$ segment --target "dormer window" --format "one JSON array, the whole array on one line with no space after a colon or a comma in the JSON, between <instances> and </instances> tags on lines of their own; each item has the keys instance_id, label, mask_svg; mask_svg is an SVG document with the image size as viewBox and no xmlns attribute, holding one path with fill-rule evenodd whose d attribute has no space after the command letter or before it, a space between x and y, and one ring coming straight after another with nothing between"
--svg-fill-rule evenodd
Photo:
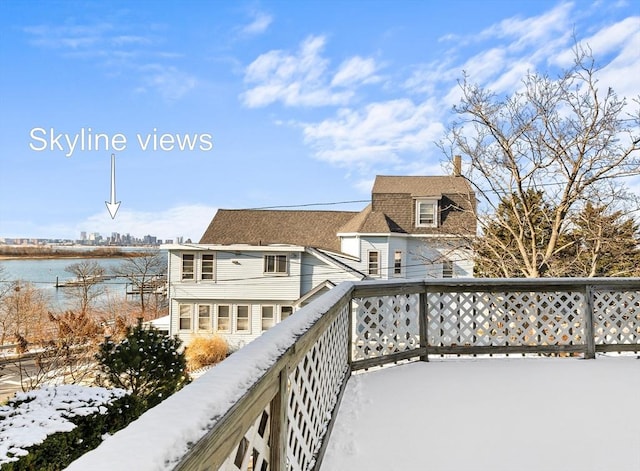
<instances>
[{"instance_id":1,"label":"dormer window","mask_svg":"<svg viewBox=\"0 0 640 471\"><path fill-rule=\"evenodd\" d=\"M416 227L437 227L438 223L437 218L438 210L437 212L438 202L436 199L422 199L420 200L416 200Z\"/></svg>"}]
</instances>

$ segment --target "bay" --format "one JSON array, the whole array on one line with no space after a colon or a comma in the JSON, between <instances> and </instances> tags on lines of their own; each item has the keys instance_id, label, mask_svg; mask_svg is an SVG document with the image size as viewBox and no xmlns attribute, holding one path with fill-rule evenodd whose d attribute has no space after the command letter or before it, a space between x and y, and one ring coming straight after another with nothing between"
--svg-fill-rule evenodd
<instances>
[{"instance_id":1,"label":"bay","mask_svg":"<svg viewBox=\"0 0 640 471\"><path fill-rule=\"evenodd\" d=\"M44 292L49 300L53 308L62 309L68 308L73 299L70 295L70 288L56 288L56 282L61 283L76 277L64 270L70 265L90 260L95 261L105 270L105 274L109 274L126 260L125 258L64 258L32 259L12 259L0 260L0 267L2 267L2 276L0 282L22 281L30 283ZM125 297L128 283L125 278L112 278L100 283L105 291L105 296Z\"/></svg>"}]
</instances>

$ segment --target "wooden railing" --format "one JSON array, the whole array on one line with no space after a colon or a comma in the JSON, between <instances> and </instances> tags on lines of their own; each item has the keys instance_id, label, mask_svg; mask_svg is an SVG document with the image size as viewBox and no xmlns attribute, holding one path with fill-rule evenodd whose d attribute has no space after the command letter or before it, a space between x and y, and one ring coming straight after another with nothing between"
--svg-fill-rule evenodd
<instances>
[{"instance_id":1,"label":"wooden railing","mask_svg":"<svg viewBox=\"0 0 640 471\"><path fill-rule=\"evenodd\" d=\"M182 471L209 470L319 470L335 415L348 379L352 371L410 359L428 360L433 355L533 354L540 355L578 355L594 359L597 352L640 350L640 279L522 279L515 280L461 279L416 281L343 283L328 293L330 304L321 298L264 334L259 340L266 344L281 341L282 333L306 316L313 320L304 331L281 349L282 353L250 387L172 467ZM234 353L236 362L252 361L248 351ZM206 374L215 379L218 367ZM117 439L117 434L102 446Z\"/></svg>"}]
</instances>

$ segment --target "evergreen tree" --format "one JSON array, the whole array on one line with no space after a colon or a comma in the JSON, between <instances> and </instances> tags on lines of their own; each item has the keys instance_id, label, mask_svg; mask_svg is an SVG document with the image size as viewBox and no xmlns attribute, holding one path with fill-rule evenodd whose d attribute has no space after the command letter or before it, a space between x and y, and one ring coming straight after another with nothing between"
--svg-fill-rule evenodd
<instances>
[{"instance_id":1,"label":"evergreen tree","mask_svg":"<svg viewBox=\"0 0 640 471\"><path fill-rule=\"evenodd\" d=\"M543 258L544 249L550 239L552 222L549 217L553 212L553 208L545 201L543 191L527 190L522 198L517 192L501 199L494 214L485 222L483 232L476 242L475 247L475 275L482 277L524 277L534 270L538 272L544 272L549 270L547 260ZM534 268L530 266L533 262L538 262Z\"/></svg>"},{"instance_id":2,"label":"evergreen tree","mask_svg":"<svg viewBox=\"0 0 640 471\"><path fill-rule=\"evenodd\" d=\"M97 356L100 366L101 375L99 381L130 391L131 395L138 399L142 408L146 409L155 406L167 397L183 387L189 381L184 353L179 351L181 341L176 337L168 337L154 328L144 328L140 319L137 326L128 329L126 337L121 341L116 343L108 339L101 344Z\"/></svg>"},{"instance_id":3,"label":"evergreen tree","mask_svg":"<svg viewBox=\"0 0 640 471\"><path fill-rule=\"evenodd\" d=\"M640 276L640 233L639 226L630 218L625 218L621 211L612 212L608 211L606 206L597 206L589 203L572 219L573 225L568 237L574 242L564 254L566 276L594 277L613 276Z\"/></svg>"}]
</instances>

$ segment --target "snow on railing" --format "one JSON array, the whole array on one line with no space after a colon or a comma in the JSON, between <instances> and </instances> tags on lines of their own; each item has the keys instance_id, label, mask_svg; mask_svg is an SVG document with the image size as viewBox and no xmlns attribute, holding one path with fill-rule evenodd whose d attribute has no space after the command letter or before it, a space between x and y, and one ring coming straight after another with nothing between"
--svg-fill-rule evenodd
<instances>
[{"instance_id":1,"label":"snow on railing","mask_svg":"<svg viewBox=\"0 0 640 471\"><path fill-rule=\"evenodd\" d=\"M318 470L344 388L352 371L414 358L428 360L430 355L471 355L502 353L570 354L593 358L598 351L640 351L640 279L470 279L343 283L279 324L106 441L101 446L73 463L69 470L135 469L140 470Z\"/></svg>"}]
</instances>

